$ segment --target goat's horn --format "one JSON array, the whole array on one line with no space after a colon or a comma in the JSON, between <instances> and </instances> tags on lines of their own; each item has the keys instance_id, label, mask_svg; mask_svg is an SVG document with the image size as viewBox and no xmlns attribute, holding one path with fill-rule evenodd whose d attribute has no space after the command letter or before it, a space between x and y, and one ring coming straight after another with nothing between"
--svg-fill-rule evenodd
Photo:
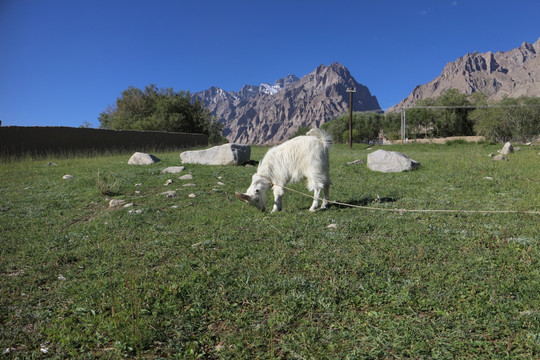
<instances>
[{"instance_id":1,"label":"goat's horn","mask_svg":"<svg viewBox=\"0 0 540 360\"><path fill-rule=\"evenodd\" d=\"M247 202L252 198L249 195L241 193L235 192L235 196L241 201L243 202Z\"/></svg>"}]
</instances>

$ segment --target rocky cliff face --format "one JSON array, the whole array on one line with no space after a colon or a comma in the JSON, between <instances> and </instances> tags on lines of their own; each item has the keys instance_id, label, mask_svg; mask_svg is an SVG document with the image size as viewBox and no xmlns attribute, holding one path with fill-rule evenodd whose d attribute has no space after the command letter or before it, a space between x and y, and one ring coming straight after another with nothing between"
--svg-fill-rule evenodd
<instances>
[{"instance_id":1,"label":"rocky cliff face","mask_svg":"<svg viewBox=\"0 0 540 360\"><path fill-rule=\"evenodd\" d=\"M263 83L259 86L247 85L237 92L228 92L214 87L198 93L193 93L193 99L199 98L209 109L225 126L223 135L231 142L243 144L274 144L284 141L289 137L301 126L317 127L348 110L349 106L349 94L346 90L352 87L356 89L353 107L354 111L381 111L376 97L372 96L368 88L358 83L344 66L338 63L334 63L328 66L322 65L309 74L300 79L293 75L277 80L273 85Z\"/></svg>"},{"instance_id":2,"label":"rocky cliff face","mask_svg":"<svg viewBox=\"0 0 540 360\"><path fill-rule=\"evenodd\" d=\"M396 111L405 107L414 106L419 99L430 98L436 98L449 89L454 88L465 94L471 94L475 92L481 92L487 95L491 100L499 100L506 96L512 98L522 96L540 96L540 37L534 44L524 43L519 47L506 52L491 53L493 52L481 53L475 52L461 57L454 62L448 63L444 68L441 75L430 82L416 87L408 97L387 111Z\"/></svg>"}]
</instances>

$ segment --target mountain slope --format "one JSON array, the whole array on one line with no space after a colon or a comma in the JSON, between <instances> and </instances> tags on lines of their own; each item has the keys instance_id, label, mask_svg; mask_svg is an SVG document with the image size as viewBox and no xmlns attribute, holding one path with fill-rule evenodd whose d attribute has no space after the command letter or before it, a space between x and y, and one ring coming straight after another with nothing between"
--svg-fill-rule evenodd
<instances>
[{"instance_id":1,"label":"mountain slope","mask_svg":"<svg viewBox=\"0 0 540 360\"><path fill-rule=\"evenodd\" d=\"M353 110L358 111L381 111L376 97L372 96L368 88L358 83L344 66L338 63L334 63L328 66L322 65L309 74L299 79L293 75L277 80L274 85L264 84L259 86L247 85L237 92L228 92L214 87L204 91L193 94L193 98L199 98L219 120L225 125L224 134L230 142L245 144L272 144L282 142L290 136L301 126L317 127L348 110L349 106L349 94L345 91L351 87L355 87Z\"/></svg>"},{"instance_id":2,"label":"mountain slope","mask_svg":"<svg viewBox=\"0 0 540 360\"><path fill-rule=\"evenodd\" d=\"M524 43L519 47L506 52L500 52L494 53L490 52L482 53L474 52L461 57L454 62L448 63L444 68L441 75L430 82L416 87L409 96L396 105L387 110L396 111L402 108L414 106L419 99L436 98L449 89L454 88L465 94L471 94L475 92L481 92L487 95L491 100L499 100L506 96L513 98L521 96L540 96L540 37L534 44Z\"/></svg>"}]
</instances>

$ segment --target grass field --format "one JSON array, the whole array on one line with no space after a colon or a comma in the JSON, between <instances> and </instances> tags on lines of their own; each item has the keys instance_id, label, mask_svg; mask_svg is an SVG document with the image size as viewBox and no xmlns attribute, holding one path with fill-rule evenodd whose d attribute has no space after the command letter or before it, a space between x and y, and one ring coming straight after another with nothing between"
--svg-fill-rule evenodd
<instances>
[{"instance_id":1,"label":"grass field","mask_svg":"<svg viewBox=\"0 0 540 360\"><path fill-rule=\"evenodd\" d=\"M155 153L163 161L149 166L127 166L130 154L11 160L0 160L0 358L178 358L233 359L496 358L531 359L540 357L540 214L458 214L387 212L332 205L326 211L307 212L312 200L290 191L284 198L284 211L275 214L261 213L234 198L234 191L248 188L254 167L187 165L184 172L193 174L193 180L178 180L179 175L159 174L164 167L179 165L178 152ZM450 145L423 144L387 146L383 149L403 152L423 165L414 172L387 174L372 172L364 165L346 165L350 160L365 159L370 150L357 144L352 151L339 144L331 149L331 200L380 208L540 211L540 159L538 147L524 147L501 163L487 157L502 145L456 144ZM134 207L108 208L109 199L124 199ZM267 148L252 148L252 159L260 161ZM167 198L162 192L177 189L178 198ZM291 187L304 192L303 182ZM74 175L71 180L62 180L64 174ZM174 184L163 185L170 178Z\"/></svg>"}]
</instances>

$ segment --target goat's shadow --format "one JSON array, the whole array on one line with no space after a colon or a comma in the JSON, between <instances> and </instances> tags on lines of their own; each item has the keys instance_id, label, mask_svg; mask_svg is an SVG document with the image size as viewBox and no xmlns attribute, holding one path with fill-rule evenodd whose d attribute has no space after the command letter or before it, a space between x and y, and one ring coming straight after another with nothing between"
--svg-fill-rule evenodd
<instances>
[{"instance_id":1,"label":"goat's shadow","mask_svg":"<svg viewBox=\"0 0 540 360\"><path fill-rule=\"evenodd\" d=\"M347 208L351 207L346 205L359 206L366 206L379 203L392 203L397 201L399 199L392 197L380 197L366 197L359 199L350 199L347 201L339 201L339 203L332 203L332 202L328 204L327 208L336 208L340 209Z\"/></svg>"}]
</instances>

